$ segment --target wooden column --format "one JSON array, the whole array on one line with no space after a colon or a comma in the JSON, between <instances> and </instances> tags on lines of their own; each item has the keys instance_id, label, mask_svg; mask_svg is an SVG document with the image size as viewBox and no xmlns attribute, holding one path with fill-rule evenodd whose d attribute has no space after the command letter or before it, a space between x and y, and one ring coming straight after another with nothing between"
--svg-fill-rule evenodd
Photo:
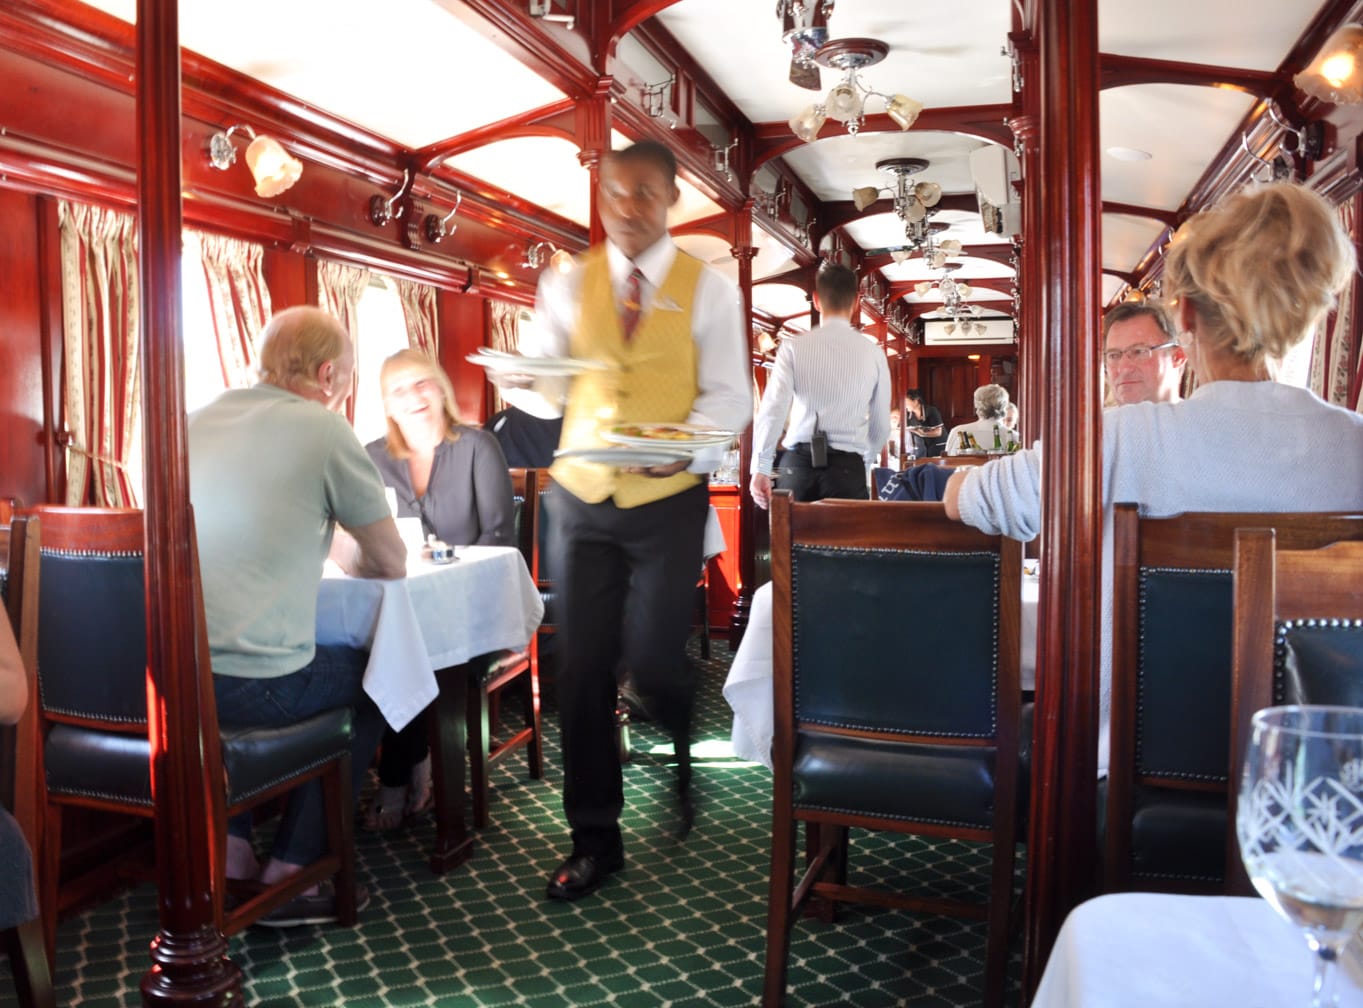
<instances>
[{"instance_id":1,"label":"wooden column","mask_svg":"<svg viewBox=\"0 0 1363 1008\"><path fill-rule=\"evenodd\" d=\"M740 439L740 461L737 479L739 508L739 542L732 547L738 549L740 589L736 594L729 625L729 650L735 650L746 628L757 575L755 569L756 523L761 522L765 534L767 513L755 506L747 490L752 454L752 426L749 422ZM738 284L743 306L744 336L748 351L747 359L752 360L752 264L758 250L752 245L752 223L753 201L749 199L733 213L732 231L735 241L730 250L738 265L739 279Z\"/></svg>"},{"instance_id":2,"label":"wooden column","mask_svg":"<svg viewBox=\"0 0 1363 1008\"><path fill-rule=\"evenodd\" d=\"M1041 259L1040 221L1041 175L1036 116L1022 115L1009 121L1017 139L1023 180L1022 205L1022 226L1018 286L1021 295L1018 321L1019 339L1019 377L1018 390L1024 443L1029 445L1037 438L1044 397L1048 394L1043 372L1041 328L1043 263Z\"/></svg>"},{"instance_id":3,"label":"wooden column","mask_svg":"<svg viewBox=\"0 0 1363 1008\"><path fill-rule=\"evenodd\" d=\"M589 245L594 246L604 241L606 237L599 213L599 166L602 156L610 150L611 113L609 95L612 78L603 76L598 82L596 91L590 98L578 101L575 110L575 122L580 147L578 157L581 164L588 169L590 210Z\"/></svg>"},{"instance_id":4,"label":"wooden column","mask_svg":"<svg viewBox=\"0 0 1363 1008\"><path fill-rule=\"evenodd\" d=\"M199 705L190 541L191 533L180 314L181 182L180 149L180 73L176 0L139 0L137 16L137 125L139 141L138 216L140 315L146 486L145 502L149 686L149 731L151 735L160 930L151 946L152 967L141 982L143 1005L184 1004L209 1007L242 1002L241 972L226 956L227 946L214 921L208 866L216 855L213 830L226 827L213 819L209 794L223 782L206 780L202 746L216 742L198 737Z\"/></svg>"},{"instance_id":5,"label":"wooden column","mask_svg":"<svg viewBox=\"0 0 1363 1008\"><path fill-rule=\"evenodd\" d=\"M1039 608L1036 731L1029 851L1024 987L1033 991L1065 914L1092 891L1096 847L1095 806L1101 534L1100 399L1098 384L1099 217L1097 0L1041 0L1039 28L1040 76L1039 165L1045 184L1040 193L1041 327L1033 336L1041 342L1041 366L1047 387L1064 391L1042 402L1040 431L1048 464L1043 467L1042 588Z\"/></svg>"}]
</instances>

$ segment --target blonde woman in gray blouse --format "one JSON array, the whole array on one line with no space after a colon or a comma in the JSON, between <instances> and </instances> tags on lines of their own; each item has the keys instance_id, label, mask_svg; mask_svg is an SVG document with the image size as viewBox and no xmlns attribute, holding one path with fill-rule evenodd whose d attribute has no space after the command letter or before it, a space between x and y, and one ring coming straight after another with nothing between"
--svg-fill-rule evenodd
<instances>
[{"instance_id":1,"label":"blonde woman in gray blouse","mask_svg":"<svg viewBox=\"0 0 1363 1008\"><path fill-rule=\"evenodd\" d=\"M396 492L399 517L419 517L424 533L451 545L514 545L512 488L506 462L495 437L485 431L459 423L451 382L435 361L419 350L407 349L391 355L383 364L379 376L389 434L365 447L386 485ZM379 764L380 790L364 819L371 830L392 829L431 806L431 776L426 721L423 713L400 732L385 731Z\"/></svg>"}]
</instances>

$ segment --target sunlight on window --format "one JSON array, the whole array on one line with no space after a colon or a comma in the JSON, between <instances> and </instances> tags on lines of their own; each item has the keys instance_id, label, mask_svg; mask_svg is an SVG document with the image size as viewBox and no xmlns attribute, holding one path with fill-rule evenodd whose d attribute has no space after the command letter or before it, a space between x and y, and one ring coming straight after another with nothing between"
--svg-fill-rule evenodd
<instances>
[{"instance_id":1,"label":"sunlight on window","mask_svg":"<svg viewBox=\"0 0 1363 1008\"><path fill-rule=\"evenodd\" d=\"M182 343L184 359L186 411L191 413L209 403L226 388L213 324L198 233L191 231L184 231L181 270Z\"/></svg>"},{"instance_id":2,"label":"sunlight on window","mask_svg":"<svg viewBox=\"0 0 1363 1008\"><path fill-rule=\"evenodd\" d=\"M408 346L408 336L401 303L394 286L386 278L376 275L362 295L358 307L358 327L356 357L357 388L354 406L354 428L361 442L366 444L385 435L386 428L379 383L379 374L382 363L391 354Z\"/></svg>"},{"instance_id":3,"label":"sunlight on window","mask_svg":"<svg viewBox=\"0 0 1363 1008\"><path fill-rule=\"evenodd\" d=\"M1314 343L1319 334L1318 330L1312 337L1302 341L1284 357L1276 379L1282 383L1306 389L1309 383Z\"/></svg>"}]
</instances>

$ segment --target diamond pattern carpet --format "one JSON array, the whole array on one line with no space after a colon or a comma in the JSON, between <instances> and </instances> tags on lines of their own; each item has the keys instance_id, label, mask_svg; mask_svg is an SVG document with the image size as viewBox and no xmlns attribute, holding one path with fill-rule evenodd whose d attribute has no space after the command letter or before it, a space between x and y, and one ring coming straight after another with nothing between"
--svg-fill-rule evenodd
<instances>
[{"instance_id":1,"label":"diamond pattern carpet","mask_svg":"<svg viewBox=\"0 0 1363 1008\"><path fill-rule=\"evenodd\" d=\"M451 1008L614 1006L625 1008L710 1008L758 1004L763 972L771 778L766 768L735 760L729 746L730 712L720 693L731 656L724 641L716 641L711 661L692 655L703 671L694 753L697 825L684 843L669 837L671 752L662 732L646 722L630 726L635 757L626 768L626 870L596 894L574 905L544 899L546 876L568 849L559 803L560 778L552 684L545 688L546 780L530 781L519 753L495 769L491 826L479 836L473 861L437 879L424 863L432 828L428 819L382 836L356 829L361 879L373 896L356 930L310 926L284 931L255 928L230 940L230 954L244 972L248 1003L262 1008L420 1006ZM788 1004L807 1008L971 1005L979 1003L985 925L883 909L850 907L831 926L805 919L793 929ZM57 1003L66 1006L137 1006L148 941L156 934L154 890L144 885L62 924L58 935ZM988 883L988 846L854 834L852 876L978 899ZM0 1007L16 1004L8 963L0 963Z\"/></svg>"}]
</instances>

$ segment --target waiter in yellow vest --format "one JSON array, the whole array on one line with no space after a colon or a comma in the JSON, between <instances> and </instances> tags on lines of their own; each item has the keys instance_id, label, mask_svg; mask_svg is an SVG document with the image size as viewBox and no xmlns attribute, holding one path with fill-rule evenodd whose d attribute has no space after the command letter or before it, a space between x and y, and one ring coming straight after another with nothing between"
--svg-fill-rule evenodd
<instances>
[{"instance_id":1,"label":"waiter in yellow vest","mask_svg":"<svg viewBox=\"0 0 1363 1008\"><path fill-rule=\"evenodd\" d=\"M684 658L708 508L708 473L721 462L722 448L703 450L691 460L649 468L619 468L563 457L554 462L557 587L560 593L558 692L564 767L564 807L573 849L548 879L548 898L572 901L590 893L625 865L619 821L623 803L622 775L614 729L618 666L623 661L651 715L670 732L682 756L676 784L681 834L690 828L691 814L689 743L694 686ZM563 404L561 450L606 447L599 431L617 423L683 423L741 431L752 417L745 320L738 290L727 278L677 248L667 231L667 213L678 200L675 157L665 145L647 140L605 155L600 166L599 212L608 241L585 252L570 271L546 270L539 281L536 327L522 336L521 351L532 356L570 356L607 363L608 367L571 378Z\"/></svg>"}]
</instances>

